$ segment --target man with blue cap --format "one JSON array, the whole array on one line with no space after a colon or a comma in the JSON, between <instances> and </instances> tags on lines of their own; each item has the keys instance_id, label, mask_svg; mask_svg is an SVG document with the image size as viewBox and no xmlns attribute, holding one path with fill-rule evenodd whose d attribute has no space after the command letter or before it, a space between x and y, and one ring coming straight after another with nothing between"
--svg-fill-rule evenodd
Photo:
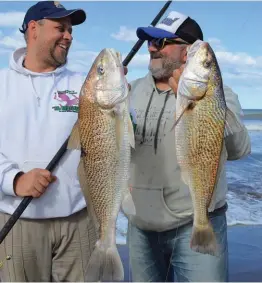
<instances>
[{"instance_id":1,"label":"man with blue cap","mask_svg":"<svg viewBox=\"0 0 262 283\"><path fill-rule=\"evenodd\" d=\"M122 205L123 211L129 220L128 231L128 241L131 273L134 282L169 282L174 280L179 282L228 281L228 261L226 213L227 207L226 199L227 187L225 167L222 167L216 193L209 208L209 216L219 244L219 251L217 256L195 252L190 247L190 241L192 232L193 208L189 188L182 180L179 166L177 162L174 131L170 131L173 125L176 106L176 89L179 76L187 59L187 49L198 39L203 40L202 30L196 21L185 15L172 10L156 27L142 27L137 29L137 36L141 39L147 41L150 57L149 72L146 76L131 82L131 104L136 113L135 150L132 154L132 163L130 175L130 180L132 200L125 200ZM243 125L241 131L228 137L226 141L226 150L222 156L224 165L227 158L232 160L237 159L250 153L250 142L247 130ZM228 87L223 86L228 108L240 119L242 111L237 95ZM135 203L136 215L128 214L129 201Z\"/></svg>"},{"instance_id":2,"label":"man with blue cap","mask_svg":"<svg viewBox=\"0 0 262 283\"><path fill-rule=\"evenodd\" d=\"M10 59L9 69L1 71L0 122L1 131L0 140L0 230L21 202L23 197L31 196L33 199L0 246L0 260L4 260L0 272L2 281L38 282L63 281L77 282L85 280L85 269L96 241L96 232L78 181L77 169L81 154L77 151L67 152L52 173L45 169L71 132L72 128L78 117L78 99L85 77L67 69L67 56L73 39L72 34L72 27L83 23L86 19L86 13L81 9L68 10L57 1L40 1L27 10L20 31L25 35L26 47L16 49Z\"/></svg>"}]
</instances>

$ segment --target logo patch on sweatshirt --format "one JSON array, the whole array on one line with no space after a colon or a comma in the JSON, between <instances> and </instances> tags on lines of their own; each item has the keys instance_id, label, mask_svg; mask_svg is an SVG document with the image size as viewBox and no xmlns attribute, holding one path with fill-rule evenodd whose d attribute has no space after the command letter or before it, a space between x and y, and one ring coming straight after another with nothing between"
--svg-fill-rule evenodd
<instances>
[{"instance_id":1,"label":"logo patch on sweatshirt","mask_svg":"<svg viewBox=\"0 0 262 283\"><path fill-rule=\"evenodd\" d=\"M79 106L78 107L79 102L79 98L75 95L77 95L77 92L68 90L63 90L65 91L57 91L54 96L54 100L58 101L59 102L58 104L60 105L53 106L54 111L63 112L78 112Z\"/></svg>"}]
</instances>

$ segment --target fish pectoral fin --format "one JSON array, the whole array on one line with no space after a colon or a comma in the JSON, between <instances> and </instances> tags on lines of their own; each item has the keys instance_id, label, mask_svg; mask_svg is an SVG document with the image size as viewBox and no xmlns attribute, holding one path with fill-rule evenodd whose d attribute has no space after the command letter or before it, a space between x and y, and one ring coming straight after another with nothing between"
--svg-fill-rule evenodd
<instances>
[{"instance_id":1,"label":"fish pectoral fin","mask_svg":"<svg viewBox=\"0 0 262 283\"><path fill-rule=\"evenodd\" d=\"M69 139L67 147L67 149L76 149L81 150L80 136L79 131L78 121L76 121L76 122L72 129Z\"/></svg>"},{"instance_id":2,"label":"fish pectoral fin","mask_svg":"<svg viewBox=\"0 0 262 283\"><path fill-rule=\"evenodd\" d=\"M195 101L191 100L188 100L188 101L185 107L178 118L176 120L170 131L172 131L178 123L186 111L186 110L191 109L193 109L195 105Z\"/></svg>"},{"instance_id":3,"label":"fish pectoral fin","mask_svg":"<svg viewBox=\"0 0 262 283\"><path fill-rule=\"evenodd\" d=\"M224 137L226 137L235 133L239 132L243 130L243 126L242 125L239 121L235 114L228 108L226 108L226 117L225 124Z\"/></svg>"},{"instance_id":4,"label":"fish pectoral fin","mask_svg":"<svg viewBox=\"0 0 262 283\"><path fill-rule=\"evenodd\" d=\"M134 129L132 121L130 115L128 117L128 125L129 139L130 145L134 150L135 148L135 140Z\"/></svg>"},{"instance_id":5,"label":"fish pectoral fin","mask_svg":"<svg viewBox=\"0 0 262 283\"><path fill-rule=\"evenodd\" d=\"M85 198L86 203L89 214L93 221L95 228L97 236L98 238L99 236L99 229L100 227L99 222L97 219L94 209L92 205L92 200L90 197L89 191L89 187L85 171L84 162L82 158L81 158L78 166L78 170L77 170L80 186L83 194Z\"/></svg>"},{"instance_id":6,"label":"fish pectoral fin","mask_svg":"<svg viewBox=\"0 0 262 283\"><path fill-rule=\"evenodd\" d=\"M122 205L121 203L122 208L126 214L135 216L136 214L136 210L134 202L132 196L130 192L130 189L127 187L125 191L123 192Z\"/></svg>"},{"instance_id":7,"label":"fish pectoral fin","mask_svg":"<svg viewBox=\"0 0 262 283\"><path fill-rule=\"evenodd\" d=\"M181 171L181 178L184 183L188 186L189 186L189 176L188 171L183 171L185 170Z\"/></svg>"}]
</instances>

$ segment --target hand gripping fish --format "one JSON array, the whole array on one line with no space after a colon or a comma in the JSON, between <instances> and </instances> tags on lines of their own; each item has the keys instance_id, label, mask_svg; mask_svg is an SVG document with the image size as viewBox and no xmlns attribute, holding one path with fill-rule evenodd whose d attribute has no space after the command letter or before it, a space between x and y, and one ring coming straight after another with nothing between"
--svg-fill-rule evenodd
<instances>
[{"instance_id":1,"label":"hand gripping fish","mask_svg":"<svg viewBox=\"0 0 262 283\"><path fill-rule=\"evenodd\" d=\"M194 215L193 230L191 240L191 249L201 253L215 255L217 254L217 244L214 232L208 218L208 208L210 204L220 171L220 159L225 137L233 133L231 128L232 124L241 130L241 126L234 115L227 107L224 95L222 79L219 67L214 53L208 43L198 40L189 48L185 67L178 84L176 107L176 112L175 133L175 140L177 157L179 165L181 169L181 176L183 180L189 187L192 199L194 211Z\"/></svg>"},{"instance_id":2,"label":"hand gripping fish","mask_svg":"<svg viewBox=\"0 0 262 283\"><path fill-rule=\"evenodd\" d=\"M87 267L86 276L86 281L119 281L124 279L124 272L122 263L116 245L116 222L121 203L129 193L128 187L131 147L135 147L133 127L129 113L129 91L127 82L124 73L120 54L112 49L103 49L96 58L82 87L79 99L79 108L78 119L72 131L68 145L68 149L77 149L81 150L81 158L78 169L78 173L81 187L89 209L98 226L98 240L92 253ZM133 215L135 212L134 205L131 209Z\"/></svg>"}]
</instances>

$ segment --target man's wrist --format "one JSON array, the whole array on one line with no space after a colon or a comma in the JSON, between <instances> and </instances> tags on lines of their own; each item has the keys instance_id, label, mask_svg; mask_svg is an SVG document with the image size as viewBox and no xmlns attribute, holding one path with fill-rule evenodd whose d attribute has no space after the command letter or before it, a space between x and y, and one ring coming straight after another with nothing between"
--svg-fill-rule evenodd
<instances>
[{"instance_id":1,"label":"man's wrist","mask_svg":"<svg viewBox=\"0 0 262 283\"><path fill-rule=\"evenodd\" d=\"M13 185L13 189L16 196L17 196L16 192L16 188L17 182L20 176L21 177L24 173L25 172L21 171L19 172L18 172L14 178Z\"/></svg>"}]
</instances>

